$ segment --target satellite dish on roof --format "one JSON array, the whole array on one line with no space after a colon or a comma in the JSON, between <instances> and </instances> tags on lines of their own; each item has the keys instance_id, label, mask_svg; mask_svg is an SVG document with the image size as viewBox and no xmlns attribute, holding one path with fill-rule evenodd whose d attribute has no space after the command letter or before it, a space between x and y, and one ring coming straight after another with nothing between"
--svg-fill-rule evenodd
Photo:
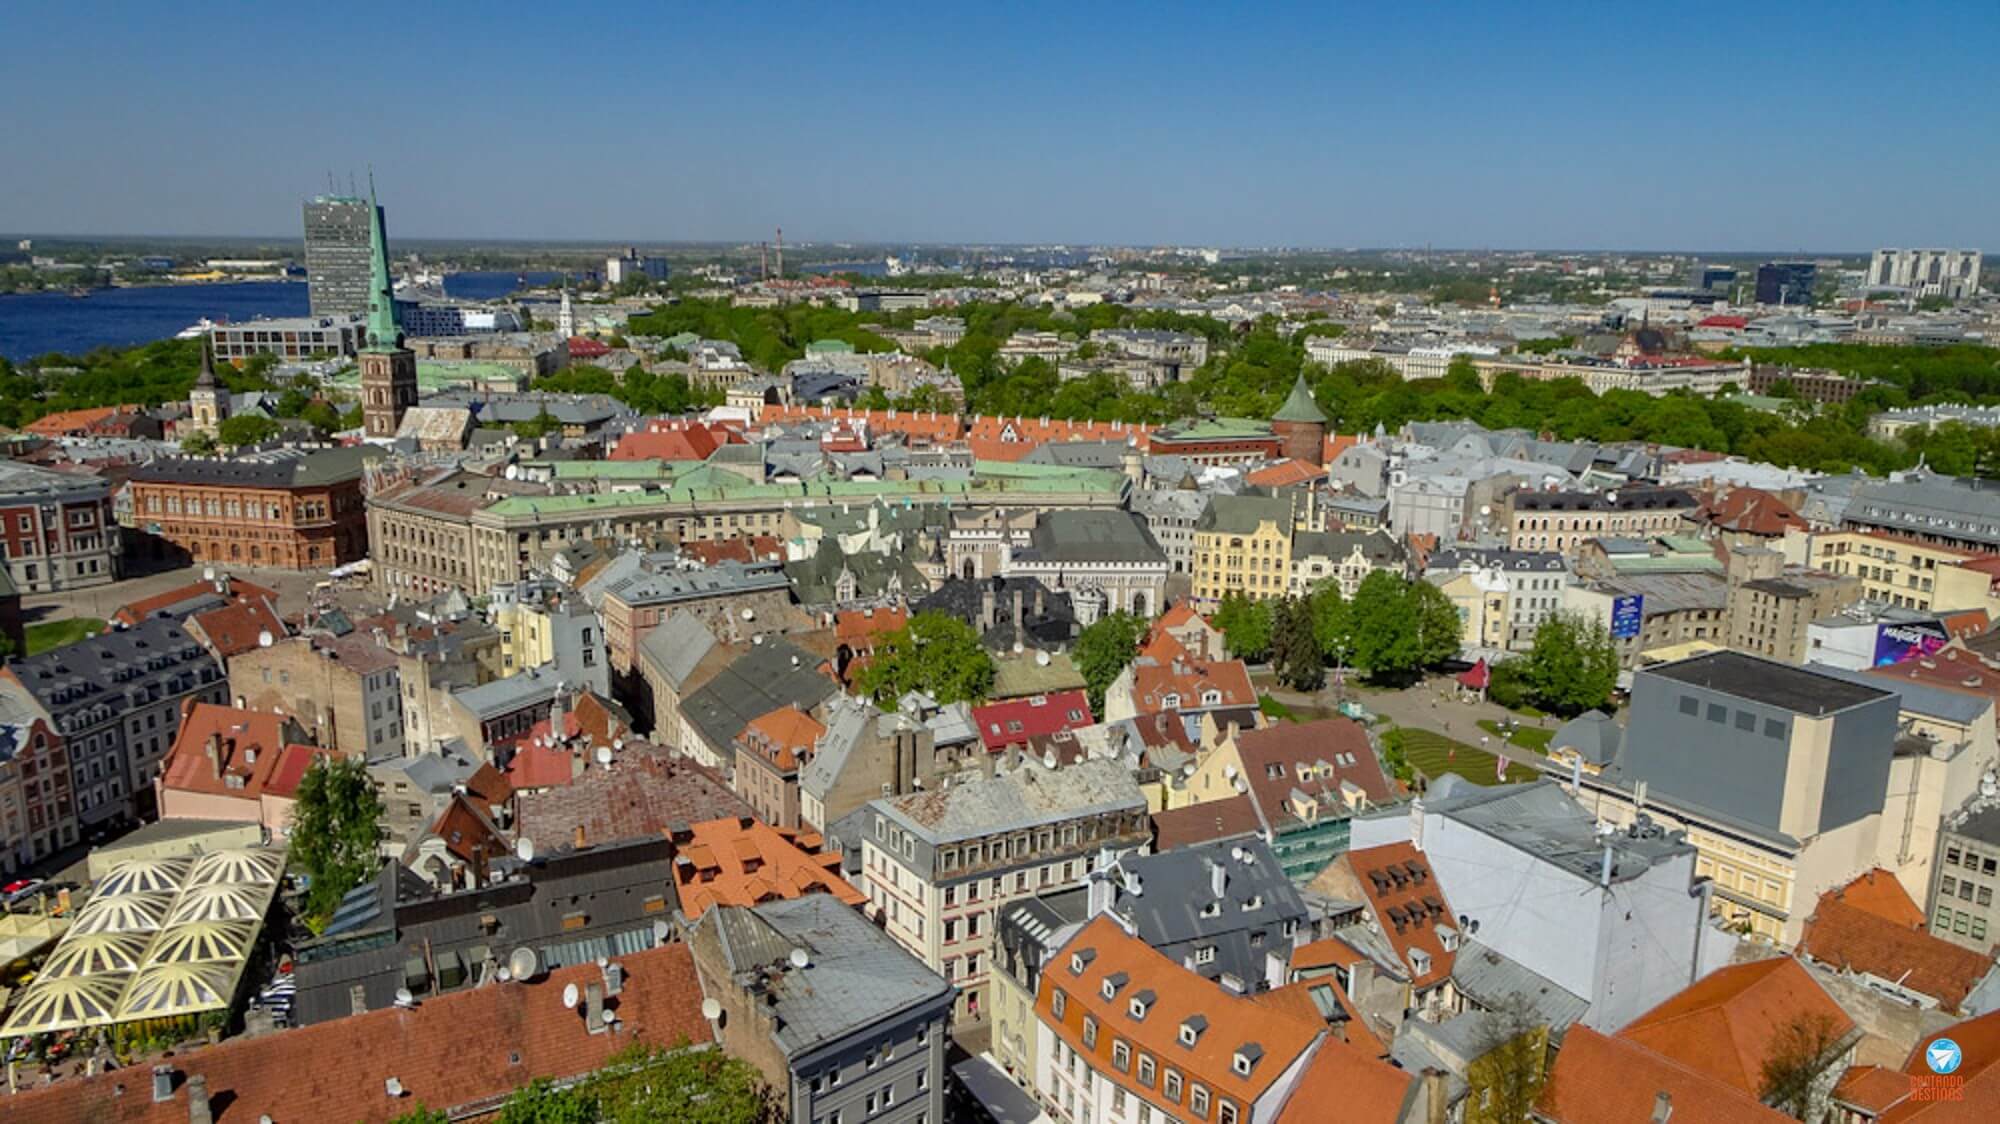
<instances>
[{"instance_id":1,"label":"satellite dish on roof","mask_svg":"<svg viewBox=\"0 0 2000 1124\"><path fill-rule=\"evenodd\" d=\"M802 969L807 968L811 960L807 951L804 947L794 947L789 954L789 961L792 967Z\"/></svg>"},{"instance_id":2,"label":"satellite dish on roof","mask_svg":"<svg viewBox=\"0 0 2000 1124\"><path fill-rule=\"evenodd\" d=\"M720 1018L722 1011L721 1003L713 997L702 1000L701 1009L704 1018L712 1022Z\"/></svg>"},{"instance_id":3,"label":"satellite dish on roof","mask_svg":"<svg viewBox=\"0 0 2000 1124\"><path fill-rule=\"evenodd\" d=\"M519 479L519 466L516 464L508 464L504 471L505 478L511 481Z\"/></svg>"},{"instance_id":4,"label":"satellite dish on roof","mask_svg":"<svg viewBox=\"0 0 2000 1124\"><path fill-rule=\"evenodd\" d=\"M268 630L260 630L258 637L258 643L261 648L270 648L274 642L273 634Z\"/></svg>"},{"instance_id":5,"label":"satellite dish on roof","mask_svg":"<svg viewBox=\"0 0 2000 1124\"><path fill-rule=\"evenodd\" d=\"M1480 505L1479 513L1482 517L1491 515L1491 509L1490 505Z\"/></svg>"},{"instance_id":6,"label":"satellite dish on roof","mask_svg":"<svg viewBox=\"0 0 2000 1124\"><path fill-rule=\"evenodd\" d=\"M1048 652L1044 651L1037 651L1035 658L1037 665L1045 668L1051 664L1051 658Z\"/></svg>"},{"instance_id":7,"label":"satellite dish on roof","mask_svg":"<svg viewBox=\"0 0 2000 1124\"><path fill-rule=\"evenodd\" d=\"M539 975L539 961L534 949L525 945L514 950L510 956L506 969L514 979L525 981Z\"/></svg>"},{"instance_id":8,"label":"satellite dish on roof","mask_svg":"<svg viewBox=\"0 0 2000 1124\"><path fill-rule=\"evenodd\" d=\"M606 768L610 767L613 761L613 753L611 747L599 745L595 752L595 758L598 764Z\"/></svg>"},{"instance_id":9,"label":"satellite dish on roof","mask_svg":"<svg viewBox=\"0 0 2000 1124\"><path fill-rule=\"evenodd\" d=\"M214 567L204 567L203 575L204 581L214 581L216 574Z\"/></svg>"},{"instance_id":10,"label":"satellite dish on roof","mask_svg":"<svg viewBox=\"0 0 2000 1124\"><path fill-rule=\"evenodd\" d=\"M534 846L530 838L524 835L517 840L515 847L515 856L523 862L532 862L534 858Z\"/></svg>"},{"instance_id":11,"label":"satellite dish on roof","mask_svg":"<svg viewBox=\"0 0 2000 1124\"><path fill-rule=\"evenodd\" d=\"M743 620L748 621L755 619L755 610L747 607L742 609L740 615Z\"/></svg>"},{"instance_id":12,"label":"satellite dish on roof","mask_svg":"<svg viewBox=\"0 0 2000 1124\"><path fill-rule=\"evenodd\" d=\"M579 1001L579 989L574 982L565 985L562 997L563 1006L567 1009L574 1009Z\"/></svg>"},{"instance_id":13,"label":"satellite dish on roof","mask_svg":"<svg viewBox=\"0 0 2000 1124\"><path fill-rule=\"evenodd\" d=\"M394 994L394 1002L397 1007L410 1008L415 1006L415 997L408 987L398 987Z\"/></svg>"}]
</instances>

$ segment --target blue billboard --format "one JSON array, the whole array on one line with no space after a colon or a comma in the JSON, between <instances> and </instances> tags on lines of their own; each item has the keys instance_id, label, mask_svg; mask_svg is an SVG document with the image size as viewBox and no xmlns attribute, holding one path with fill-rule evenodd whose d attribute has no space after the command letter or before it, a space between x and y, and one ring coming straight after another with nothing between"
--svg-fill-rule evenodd
<instances>
[{"instance_id":1,"label":"blue billboard","mask_svg":"<svg viewBox=\"0 0 2000 1124\"><path fill-rule=\"evenodd\" d=\"M1909 659L1932 655L1946 646L1951 637L1939 621L1917 621L1879 625L1872 665L1878 667L1896 664Z\"/></svg>"},{"instance_id":2,"label":"blue billboard","mask_svg":"<svg viewBox=\"0 0 2000 1124\"><path fill-rule=\"evenodd\" d=\"M1643 595L1634 594L1620 596L1614 599L1611 612L1610 633L1614 639L1636 638L1640 634L1643 621Z\"/></svg>"}]
</instances>

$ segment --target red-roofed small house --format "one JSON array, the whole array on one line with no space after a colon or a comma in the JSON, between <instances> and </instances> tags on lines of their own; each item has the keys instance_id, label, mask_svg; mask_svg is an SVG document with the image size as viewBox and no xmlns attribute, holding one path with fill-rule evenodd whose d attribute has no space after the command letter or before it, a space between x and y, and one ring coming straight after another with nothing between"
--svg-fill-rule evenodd
<instances>
[{"instance_id":1,"label":"red-roofed small house","mask_svg":"<svg viewBox=\"0 0 2000 1124\"><path fill-rule=\"evenodd\" d=\"M677 893L683 914L692 921L713 906L749 906L821 891L857 908L866 902L866 895L840 876L840 854L824 850L824 838L815 832L782 830L748 816L703 821L669 832L678 853L674 866Z\"/></svg>"},{"instance_id":2,"label":"red-roofed small house","mask_svg":"<svg viewBox=\"0 0 2000 1124\"><path fill-rule=\"evenodd\" d=\"M810 759L827 728L797 706L784 706L752 719L736 739L734 782L735 791L750 804L760 818L780 828L793 829L800 827L799 769Z\"/></svg>"},{"instance_id":3,"label":"red-roofed small house","mask_svg":"<svg viewBox=\"0 0 2000 1124\"><path fill-rule=\"evenodd\" d=\"M1410 997L1406 1005L1440 1013L1446 1009L1452 969L1461 938L1456 917L1424 854L1409 843L1392 843L1341 854L1328 865L1313 886L1349 900L1364 900L1377 928L1394 950L1410 981Z\"/></svg>"},{"instance_id":4,"label":"red-roofed small house","mask_svg":"<svg viewBox=\"0 0 2000 1124\"><path fill-rule=\"evenodd\" d=\"M1925 915L1892 873L1878 869L1867 871L1852 882L1823 894L1806 923L1799 947L1801 956L1835 971L1847 973L1869 986L1923 1007L1935 1006L1954 1013L1976 987L1999 970L1993 957L1942 939L1927 932Z\"/></svg>"},{"instance_id":5,"label":"red-roofed small house","mask_svg":"<svg viewBox=\"0 0 2000 1124\"><path fill-rule=\"evenodd\" d=\"M1031 739L1095 724L1085 691L1075 690L1002 701L972 708L972 716L983 745L989 753L998 753L1011 748L1026 748Z\"/></svg>"},{"instance_id":6,"label":"red-roofed small house","mask_svg":"<svg viewBox=\"0 0 2000 1124\"><path fill-rule=\"evenodd\" d=\"M300 779L315 757L332 753L303 743L306 734L296 721L278 715L213 704L185 703L181 726L155 783L161 819L204 819L259 823L274 835L282 836L289 822L293 799Z\"/></svg>"}]
</instances>

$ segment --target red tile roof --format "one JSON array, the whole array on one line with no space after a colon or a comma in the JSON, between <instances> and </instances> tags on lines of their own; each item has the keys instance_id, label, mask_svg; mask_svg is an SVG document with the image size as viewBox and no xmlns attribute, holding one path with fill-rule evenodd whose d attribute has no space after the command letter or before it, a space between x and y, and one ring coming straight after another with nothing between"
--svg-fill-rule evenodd
<instances>
[{"instance_id":1,"label":"red tile roof","mask_svg":"<svg viewBox=\"0 0 2000 1124\"><path fill-rule=\"evenodd\" d=\"M1937 937L1926 931L1923 914L1892 874L1877 870L1868 872L1847 886L1825 892L1805 923L1799 952L1822 964L1898 982L1901 987L1936 999L1946 1011L1957 1011L1970 991L1995 968L1994 958Z\"/></svg>"},{"instance_id":2,"label":"red tile roof","mask_svg":"<svg viewBox=\"0 0 2000 1124\"><path fill-rule=\"evenodd\" d=\"M782 772L792 772L810 755L819 740L826 732L826 727L793 704L774 709L751 720L738 737L738 745L747 751L756 753L774 765Z\"/></svg>"},{"instance_id":3,"label":"red tile roof","mask_svg":"<svg viewBox=\"0 0 2000 1124\"><path fill-rule=\"evenodd\" d=\"M261 646L265 633L275 639L287 637L288 631L273 602L259 598L192 615L188 621L189 630L204 639L220 659L225 660Z\"/></svg>"},{"instance_id":4,"label":"red tile roof","mask_svg":"<svg viewBox=\"0 0 2000 1124\"><path fill-rule=\"evenodd\" d=\"M120 413L136 411L137 406L106 406L60 411L44 415L22 427L23 431L39 436L51 437L84 434L93 426Z\"/></svg>"},{"instance_id":5,"label":"red tile roof","mask_svg":"<svg viewBox=\"0 0 2000 1124\"><path fill-rule=\"evenodd\" d=\"M275 590L232 576L226 576L227 593L220 592L218 585L226 580L220 576L214 580L197 581L133 602L118 609L113 620L130 625L139 623L156 612L207 595L223 596L235 604L257 601L265 601L275 605L279 598Z\"/></svg>"},{"instance_id":6,"label":"red tile roof","mask_svg":"<svg viewBox=\"0 0 2000 1124\"><path fill-rule=\"evenodd\" d=\"M531 736L518 743L518 748L507 764L506 775L509 785L518 791L545 789L568 785L577 774L575 755L568 746L543 744L537 737ZM566 715L567 723L574 734L575 717ZM535 729L547 731L547 719Z\"/></svg>"},{"instance_id":7,"label":"red tile roof","mask_svg":"<svg viewBox=\"0 0 2000 1124\"><path fill-rule=\"evenodd\" d=\"M1043 444L1086 441L1136 440L1138 449L1143 452L1149 447L1152 426L1114 422L1077 421L1057 419L979 415L970 417L965 436L976 460L1020 461Z\"/></svg>"},{"instance_id":8,"label":"red tile roof","mask_svg":"<svg viewBox=\"0 0 2000 1124\"><path fill-rule=\"evenodd\" d=\"M1799 963L1788 956L1721 968L1640 1016L1619 1032L1620 1036L1754 1097L1762 1087L1762 1068L1783 1029L1800 1017L1825 1016L1838 1036L1848 1034L1855 1024Z\"/></svg>"},{"instance_id":9,"label":"red tile roof","mask_svg":"<svg viewBox=\"0 0 2000 1124\"><path fill-rule=\"evenodd\" d=\"M663 1048L711 1042L711 1029L700 1011L702 993L688 945L672 944L620 958L625 973L616 1031L588 1034L578 1013L562 1005L563 989L601 980L596 964L560 968L533 982L461 989L425 1000L411 1009L390 1008L180 1053L168 1062L183 1074L203 1076L217 1124L256 1120L260 1114L277 1121L384 1121L409 1112L418 1103L457 1118L481 1113L535 1078L571 1079L599 1068L636 1042ZM18 1094L4 1101L8 1124L183 1124L190 1119L185 1076L167 1102L152 1100L150 1069L141 1065ZM399 1099L384 1094L391 1077L405 1090Z\"/></svg>"},{"instance_id":10,"label":"red tile roof","mask_svg":"<svg viewBox=\"0 0 2000 1124\"><path fill-rule=\"evenodd\" d=\"M517 799L516 832L552 844L571 839L580 828L587 843L608 843L662 835L673 824L684 824L718 815L753 815L751 807L732 791L725 780L692 761L674 758L666 749L645 743L628 742L609 770L592 767L567 784L542 792L521 794Z\"/></svg>"},{"instance_id":11,"label":"red tile roof","mask_svg":"<svg viewBox=\"0 0 2000 1124\"><path fill-rule=\"evenodd\" d=\"M1248 473L1245 477L1247 483L1262 487L1280 487L1300 484L1326 476L1326 471L1323 467L1292 459L1283 459Z\"/></svg>"},{"instance_id":12,"label":"red tile roof","mask_svg":"<svg viewBox=\"0 0 2000 1124\"><path fill-rule=\"evenodd\" d=\"M1244 662L1236 660L1209 663L1186 658L1185 649L1167 633L1161 633L1158 641L1163 647L1149 650L1165 651L1166 642L1181 651L1179 656L1142 655L1134 663L1134 704L1141 715L1170 710L1189 711L1206 708L1256 706L1257 695Z\"/></svg>"},{"instance_id":13,"label":"red tile roof","mask_svg":"<svg viewBox=\"0 0 2000 1124\"><path fill-rule=\"evenodd\" d=\"M1370 803L1386 803L1394 794L1362 726L1342 716L1303 723L1284 722L1238 733L1237 745L1244 777L1263 817L1274 825L1298 818L1293 793L1303 794L1316 805L1320 814L1346 814L1350 806L1342 785L1352 783Z\"/></svg>"},{"instance_id":14,"label":"red tile roof","mask_svg":"<svg viewBox=\"0 0 2000 1124\"><path fill-rule=\"evenodd\" d=\"M950 443L963 434L963 423L957 414L883 410L838 409L831 407L766 404L758 417L763 425L786 422L842 420L861 423L871 430L896 433L937 443Z\"/></svg>"},{"instance_id":15,"label":"red tile roof","mask_svg":"<svg viewBox=\"0 0 2000 1124\"><path fill-rule=\"evenodd\" d=\"M676 461L705 461L722 445L743 443L742 436L728 426L681 420L655 420L645 428L626 435L618 441L606 459L616 461L653 460Z\"/></svg>"},{"instance_id":16,"label":"red tile roof","mask_svg":"<svg viewBox=\"0 0 2000 1124\"><path fill-rule=\"evenodd\" d=\"M839 611L835 619L835 638L837 643L846 645L857 654L872 650L880 638L904 627L908 619L908 610L899 606L869 609Z\"/></svg>"},{"instance_id":17,"label":"red tile roof","mask_svg":"<svg viewBox=\"0 0 2000 1124\"><path fill-rule=\"evenodd\" d=\"M1954 1075L1960 1099L1929 1101L1908 1097L1881 1115L1877 1124L1989 1124L1994 1118L1996 1105L2000 1105L2000 1010L1947 1027L1917 1043L1902 1068L1901 1075L1913 1088L1936 1081L1926 1062L1926 1049L1938 1037L1948 1037L1959 1045L1963 1061Z\"/></svg>"},{"instance_id":18,"label":"red tile roof","mask_svg":"<svg viewBox=\"0 0 2000 1124\"><path fill-rule=\"evenodd\" d=\"M972 708L972 716L985 748L990 752L998 752L1014 745L1023 745L1032 737L1092 725L1094 721L1085 691L1075 690L1008 700Z\"/></svg>"},{"instance_id":19,"label":"red tile roof","mask_svg":"<svg viewBox=\"0 0 2000 1124\"><path fill-rule=\"evenodd\" d=\"M1329 1040L1315 1053L1273 1124L1318 1124L1327 1120L1392 1122L1405 1119L1405 1107L1419 1090L1420 1075L1390 1065L1373 1056L1365 1044ZM1349 1028L1357 1027L1358 1021L1350 1017Z\"/></svg>"},{"instance_id":20,"label":"red tile roof","mask_svg":"<svg viewBox=\"0 0 2000 1124\"><path fill-rule=\"evenodd\" d=\"M164 763L161 783L167 789L257 801L284 759L283 751L291 739L286 736L286 720L275 714L206 703L193 703L184 715L178 733Z\"/></svg>"},{"instance_id":21,"label":"red tile roof","mask_svg":"<svg viewBox=\"0 0 2000 1124\"><path fill-rule=\"evenodd\" d=\"M1160 851L1215 840L1241 837L1264 829L1254 804L1246 794L1155 813L1151 816L1155 850Z\"/></svg>"},{"instance_id":22,"label":"red tile roof","mask_svg":"<svg viewBox=\"0 0 2000 1124\"><path fill-rule=\"evenodd\" d=\"M1605 1035L1579 1023L1568 1029L1536 1110L1555 1124L1641 1124L1652 1119L1662 1093L1668 1097L1673 1119L1698 1124L1758 1124L1783 1124L1792 1118L1762 1104L1757 1097L1625 1039Z\"/></svg>"},{"instance_id":23,"label":"red tile roof","mask_svg":"<svg viewBox=\"0 0 2000 1124\"><path fill-rule=\"evenodd\" d=\"M866 902L866 895L839 875L840 854L823 851L824 840L818 833L780 829L748 816L695 822L686 832L673 834L679 852L674 866L676 885L683 913L692 920L714 905L747 906L819 892L828 892L852 907Z\"/></svg>"},{"instance_id":24,"label":"red tile roof","mask_svg":"<svg viewBox=\"0 0 2000 1124\"><path fill-rule=\"evenodd\" d=\"M1253 1001L1308 1021L1329 1022L1313 995L1323 988L1341 1008L1346 1021L1336 1024L1340 1034L1346 1035L1345 1042L1356 1052L1370 1059L1387 1058L1388 1048L1368 1027L1359 1010L1343 991L1337 978L1328 974L1309 979L1301 979L1289 984L1252 995Z\"/></svg>"},{"instance_id":25,"label":"red tile roof","mask_svg":"<svg viewBox=\"0 0 2000 1124\"><path fill-rule=\"evenodd\" d=\"M1709 499L1696 514L1695 519L1723 530L1765 537L1780 537L1789 529L1808 530L1808 522L1789 505L1771 493L1750 487L1735 487L1722 497Z\"/></svg>"},{"instance_id":26,"label":"red tile roof","mask_svg":"<svg viewBox=\"0 0 2000 1124\"><path fill-rule=\"evenodd\" d=\"M1078 1054L1088 1055L1098 1076L1123 1086L1128 1093L1173 1118L1187 1118L1188 1105L1167 1100L1161 1087L1168 1070L1180 1072L1186 1085L1201 1083L1215 1096L1236 1102L1241 1120L1250 1120L1252 1107L1325 1032L1322 1026L1229 993L1125 932L1112 917L1101 915L1083 926L1042 971L1036 1002L1036 1016ZM1137 1058L1149 1056L1157 1060L1162 1082L1149 1087L1113 1064L1113 1045L1120 1040L1128 1043ZM1262 1049L1247 1078L1233 1071L1232 1059L1245 1045ZM1202 1025L1192 1048L1179 1042L1180 1027L1197 1017ZM1147 991L1153 994L1143 1018L1132 1017L1130 1002ZM1082 1029L1087 1016L1098 1024L1094 1044L1086 1044ZM1061 990L1065 1012L1054 1015L1054 995ZM1113 997L1102 995L1107 978L1112 977Z\"/></svg>"},{"instance_id":27,"label":"red tile roof","mask_svg":"<svg viewBox=\"0 0 2000 1124\"><path fill-rule=\"evenodd\" d=\"M682 542L679 547L682 554L698 561L704 566L715 566L725 561L735 561L747 564L759 561L784 561L785 553L783 545L775 536L764 535L740 536L728 538L689 542Z\"/></svg>"},{"instance_id":28,"label":"red tile roof","mask_svg":"<svg viewBox=\"0 0 2000 1124\"><path fill-rule=\"evenodd\" d=\"M1449 903L1422 853L1409 843L1397 842L1350 852L1344 857L1384 936L1411 973L1413 986L1421 992L1449 977L1456 953L1445 949L1436 926L1457 924ZM1419 952L1429 960L1427 970L1420 970L1416 959Z\"/></svg>"}]
</instances>

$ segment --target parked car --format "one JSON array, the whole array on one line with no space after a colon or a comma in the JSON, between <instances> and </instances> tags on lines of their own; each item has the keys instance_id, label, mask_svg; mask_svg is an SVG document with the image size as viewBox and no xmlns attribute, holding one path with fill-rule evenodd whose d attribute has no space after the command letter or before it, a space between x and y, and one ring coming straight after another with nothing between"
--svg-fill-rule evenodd
<instances>
[{"instance_id":1,"label":"parked car","mask_svg":"<svg viewBox=\"0 0 2000 1124\"><path fill-rule=\"evenodd\" d=\"M0 895L4 895L4 903L11 906L30 899L45 886L44 880L31 878L13 881L0 888Z\"/></svg>"}]
</instances>

